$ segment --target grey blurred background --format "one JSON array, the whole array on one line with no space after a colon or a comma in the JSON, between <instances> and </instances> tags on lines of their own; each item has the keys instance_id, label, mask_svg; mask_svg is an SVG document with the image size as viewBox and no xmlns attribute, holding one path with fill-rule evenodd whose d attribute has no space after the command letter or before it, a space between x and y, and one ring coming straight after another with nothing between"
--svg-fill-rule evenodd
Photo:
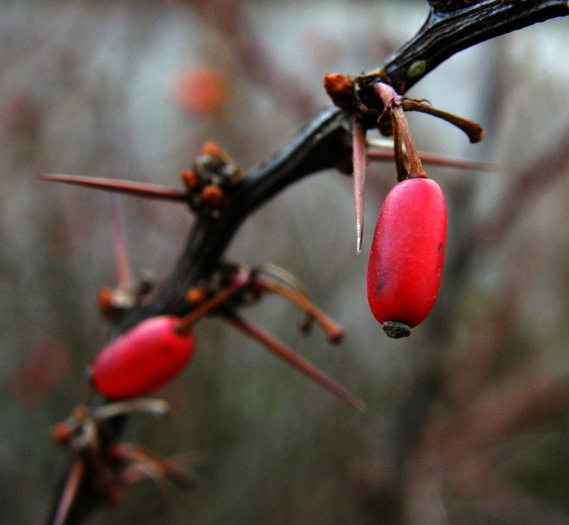
<instances>
[{"instance_id":1,"label":"grey blurred background","mask_svg":"<svg viewBox=\"0 0 569 525\"><path fill-rule=\"evenodd\" d=\"M268 262L282 266L303 281L313 300L346 328L343 344L330 347L319 329L305 337L296 330L300 312L279 298L268 298L243 313L361 396L371 409L359 415L221 321L209 318L198 325L196 358L178 380L158 393L174 408L169 420L134 417L125 438L166 456L192 450L204 458L196 468L198 487L188 493L171 486L164 494L150 483L133 487L122 502L91 517L91 524L190 524L211 525L569 523L569 356L569 234L569 152L561 146L569 142L569 20L560 18L489 42L455 56L412 89L408 96L430 100L434 106L482 123L487 139L473 147L460 132L427 116L409 116L420 149L499 164L494 174L434 167L427 172L443 186L450 206L449 256L439 302L429 319L406 340L388 341L368 310L365 294L366 253L381 200L396 180L391 164L369 166L364 253L356 255L351 179L335 172L321 173L288 189L251 217L233 243L227 257L252 265ZM428 10L424 1L168 1L1 0L0 7L0 333L0 524L41 523L66 455L51 440L49 427L67 417L88 392L86 368L107 338L107 326L95 308L98 289L116 284L108 194L38 180L39 173L66 173L144 181L180 187L178 173L190 165L205 140L214 138L246 172L270 156L329 103L321 85L325 73L357 74L374 67L418 30ZM158 282L170 273L191 227L192 217L183 206L121 197L130 256L137 278L152 274ZM209 102L192 98L196 79L203 73L221 91Z\"/></svg>"}]
</instances>

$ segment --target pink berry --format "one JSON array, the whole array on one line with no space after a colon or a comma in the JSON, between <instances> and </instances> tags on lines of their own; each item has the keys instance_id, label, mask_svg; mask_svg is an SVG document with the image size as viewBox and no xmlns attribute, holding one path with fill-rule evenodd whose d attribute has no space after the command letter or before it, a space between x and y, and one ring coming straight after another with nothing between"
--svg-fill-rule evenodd
<instances>
[{"instance_id":1,"label":"pink berry","mask_svg":"<svg viewBox=\"0 0 569 525\"><path fill-rule=\"evenodd\" d=\"M396 185L386 197L379 214L372 242L368 266L367 283L368 302L372 313L390 337L402 337L410 334L410 329L421 323L432 309L438 294L442 276L446 241L447 213L444 196L440 187L435 181L422 177L406 179Z\"/></svg>"}]
</instances>

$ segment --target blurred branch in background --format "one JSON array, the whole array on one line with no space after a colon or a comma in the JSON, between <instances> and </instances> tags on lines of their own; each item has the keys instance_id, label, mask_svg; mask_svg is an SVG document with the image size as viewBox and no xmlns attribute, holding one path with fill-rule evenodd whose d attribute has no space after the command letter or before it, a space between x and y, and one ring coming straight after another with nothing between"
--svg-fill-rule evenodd
<instances>
[{"instance_id":1,"label":"blurred branch in background","mask_svg":"<svg viewBox=\"0 0 569 525\"><path fill-rule=\"evenodd\" d=\"M416 331L407 343L387 341L367 310L364 293L365 257L355 258L350 182L331 171L288 189L245 222L227 255L246 264L275 263L294 273L309 287L312 298L343 324L348 335L340 348L330 348L317 336L295 333L296 314L280 303L266 300L247 315L347 385L355 385L371 409L365 417L352 413L212 319L198 325L196 361L180 379L159 393L172 405L172 418L160 422L140 415L132 417L124 438L168 456L187 450L202 452L206 459L198 468L196 489L189 493L168 489L168 506L151 485L134 488L120 505L93 515L89 523L359 523L569 523L567 402L568 272L566 128L569 115L564 111L568 78L566 20L530 28L457 55L414 87L413 96L481 122L487 130L485 144L471 147L457 132L418 117L410 121L422 150L495 162L503 167L497 174L476 174L432 168L427 172L443 186L451 208L449 258L441 299L428 324ZM321 87L322 75L335 71L356 74L374 67L418 30L427 12L424 2L316 2L229 2L215 13L210 2L61 2L57 4L22 1L0 5L0 41L5 52L0 60L0 208L2 316L0 374L5 400L2 406L0 503L6 523L31 523L48 505L59 459L47 429L86 397L85 368L105 342L105 326L95 313L98 288L115 283L108 197L83 189L46 186L36 175L49 172L129 179L172 186L207 138L214 138L245 168L269 157L328 102ZM181 207L124 198L127 240L137 279L147 269L162 279L174 266L193 218ZM393 168L370 167L366 213L371 224L384 194L396 182ZM190 103L179 94L187 71L207 71L213 98ZM539 2L516 2L523 8Z\"/></svg>"}]
</instances>

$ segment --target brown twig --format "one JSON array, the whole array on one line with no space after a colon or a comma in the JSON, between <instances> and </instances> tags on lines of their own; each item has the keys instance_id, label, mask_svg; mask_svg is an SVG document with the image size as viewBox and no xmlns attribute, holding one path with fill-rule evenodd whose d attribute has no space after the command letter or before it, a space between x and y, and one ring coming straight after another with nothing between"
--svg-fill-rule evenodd
<instances>
[{"instance_id":1,"label":"brown twig","mask_svg":"<svg viewBox=\"0 0 569 525\"><path fill-rule=\"evenodd\" d=\"M257 278L256 283L262 289L282 296L297 304L301 308L312 318L318 322L326 332L328 340L333 343L339 342L344 334L344 330L334 322L331 318L318 308L304 295L289 288L267 280Z\"/></svg>"},{"instance_id":2,"label":"brown twig","mask_svg":"<svg viewBox=\"0 0 569 525\"><path fill-rule=\"evenodd\" d=\"M476 143L481 141L484 136L483 128L479 125L473 122L455 115L435 108L425 103L411 99L404 98L400 103L405 111L415 111L424 113L448 122L463 131L468 137L471 143Z\"/></svg>"}]
</instances>

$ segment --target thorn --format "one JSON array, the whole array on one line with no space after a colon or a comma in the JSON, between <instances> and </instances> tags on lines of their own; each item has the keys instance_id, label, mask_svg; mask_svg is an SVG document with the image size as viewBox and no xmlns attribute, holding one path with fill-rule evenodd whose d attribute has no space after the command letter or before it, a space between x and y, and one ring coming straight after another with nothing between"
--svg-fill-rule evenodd
<instances>
[{"instance_id":1,"label":"thorn","mask_svg":"<svg viewBox=\"0 0 569 525\"><path fill-rule=\"evenodd\" d=\"M366 412L367 408L366 404L352 394L341 385L322 372L317 368L294 352L281 342L264 331L260 328L234 312L225 315L226 319L239 329L265 346L266 348L280 357L292 366L356 409L361 412Z\"/></svg>"},{"instance_id":2,"label":"thorn","mask_svg":"<svg viewBox=\"0 0 569 525\"><path fill-rule=\"evenodd\" d=\"M162 492L166 496L166 486L163 484L166 478L180 485L192 488L195 483L194 477L190 474L187 464L197 462L199 458L194 455L187 454L176 456L172 458L163 458L149 453L142 447L128 443L118 443L115 452L123 461L129 463L121 473L121 480L123 484L130 485L147 480L152 480Z\"/></svg>"},{"instance_id":3,"label":"thorn","mask_svg":"<svg viewBox=\"0 0 569 525\"><path fill-rule=\"evenodd\" d=\"M481 161L470 160L427 152L418 152L423 164L440 166L444 167L465 169L481 171L497 171L501 168L497 164ZM374 161L393 160L394 156L393 147L391 143L391 150L386 150L383 142L379 143L378 141L368 140L367 156L370 160Z\"/></svg>"},{"instance_id":4,"label":"thorn","mask_svg":"<svg viewBox=\"0 0 569 525\"><path fill-rule=\"evenodd\" d=\"M356 247L358 256L361 252L361 250L363 235L363 227L362 223L357 223L356 225L357 245Z\"/></svg>"},{"instance_id":5,"label":"thorn","mask_svg":"<svg viewBox=\"0 0 569 525\"><path fill-rule=\"evenodd\" d=\"M85 466L81 458L77 458L72 465L60 500L53 520L50 525L62 525L66 523L69 511L78 493L80 483L83 477L85 470Z\"/></svg>"},{"instance_id":6,"label":"thorn","mask_svg":"<svg viewBox=\"0 0 569 525\"><path fill-rule=\"evenodd\" d=\"M185 191L152 184L120 180L115 180L96 177L91 177L60 174L42 174L39 178L43 180L61 182L89 187L102 190L119 192L134 196L181 202L187 202L187 195Z\"/></svg>"},{"instance_id":7,"label":"thorn","mask_svg":"<svg viewBox=\"0 0 569 525\"><path fill-rule=\"evenodd\" d=\"M358 255L361 251L363 235L364 209L365 181L366 153L365 131L360 122L353 122L353 143L352 158L354 186L354 195L356 222L357 246Z\"/></svg>"},{"instance_id":8,"label":"thorn","mask_svg":"<svg viewBox=\"0 0 569 525\"><path fill-rule=\"evenodd\" d=\"M339 343L344 334L344 330L339 326L328 316L311 302L308 292L296 277L289 272L276 265L268 263L264 263L256 268L253 272L257 277L255 283L264 290L279 294L297 305L304 310L305 315L304 319L300 321L300 329L306 333L310 331L315 320L323 329L327 333L328 340L332 343ZM269 281L259 278L259 274L264 274L273 279L277 279L284 284L277 283L273 280Z\"/></svg>"},{"instance_id":9,"label":"thorn","mask_svg":"<svg viewBox=\"0 0 569 525\"><path fill-rule=\"evenodd\" d=\"M113 237L113 244L118 285L116 286L120 289L127 289L131 287L132 283L132 275L127 246L124 221L119 202L118 196L113 194L111 197L111 214Z\"/></svg>"}]
</instances>

